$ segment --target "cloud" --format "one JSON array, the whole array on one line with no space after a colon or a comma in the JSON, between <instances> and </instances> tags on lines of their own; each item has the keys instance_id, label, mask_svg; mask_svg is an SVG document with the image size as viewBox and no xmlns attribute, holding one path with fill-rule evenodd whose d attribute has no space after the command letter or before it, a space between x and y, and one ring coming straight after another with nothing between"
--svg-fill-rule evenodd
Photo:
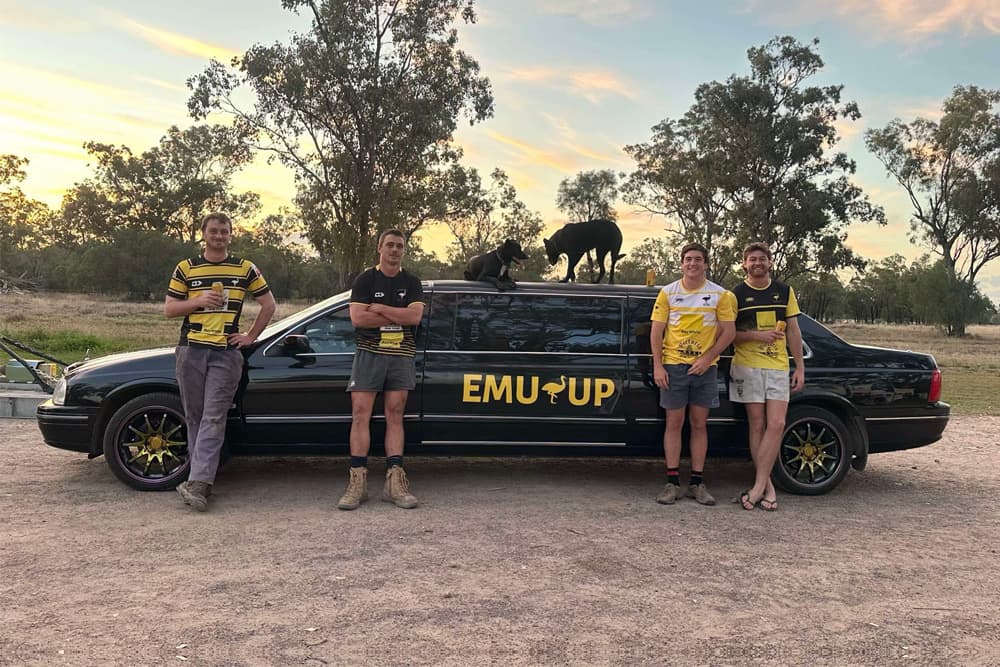
<instances>
[{"instance_id":1,"label":"cloud","mask_svg":"<svg viewBox=\"0 0 1000 667\"><path fill-rule=\"evenodd\" d=\"M149 77L137 75L133 76L134 80L167 90L184 93L185 95L189 92L186 86L180 84L172 83Z\"/></svg>"},{"instance_id":2,"label":"cloud","mask_svg":"<svg viewBox=\"0 0 1000 667\"><path fill-rule=\"evenodd\" d=\"M65 33L82 31L87 27L88 23L65 12L61 12L23 2L23 0L0 0L0 26L12 26L32 30L39 30L49 33L57 32Z\"/></svg>"},{"instance_id":3,"label":"cloud","mask_svg":"<svg viewBox=\"0 0 1000 667\"><path fill-rule=\"evenodd\" d=\"M575 168L573 164L541 149L511 137L492 131L487 131L487 136L500 143L514 149L513 153L520 156L527 163L547 166L562 172L573 173Z\"/></svg>"},{"instance_id":4,"label":"cloud","mask_svg":"<svg viewBox=\"0 0 1000 667\"><path fill-rule=\"evenodd\" d=\"M609 25L619 25L624 23L633 22L652 15L652 5L645 0L541 0L537 6L538 12L546 14L570 16L591 24L601 27Z\"/></svg>"},{"instance_id":5,"label":"cloud","mask_svg":"<svg viewBox=\"0 0 1000 667\"><path fill-rule=\"evenodd\" d=\"M964 36L987 33L1000 34L1000 4L995 0L842 0L823 4L807 0L748 0L746 6L747 13L762 13L769 22L782 24L814 22L831 17L860 26L881 38L910 43L919 42L933 35L956 32Z\"/></svg>"},{"instance_id":6,"label":"cloud","mask_svg":"<svg viewBox=\"0 0 1000 667\"><path fill-rule=\"evenodd\" d=\"M214 58L223 62L228 62L233 58L239 56L239 52L222 46L201 41L197 39L151 26L114 12L104 11L106 21L111 25L127 33L131 34L168 53L204 59Z\"/></svg>"},{"instance_id":7,"label":"cloud","mask_svg":"<svg viewBox=\"0 0 1000 667\"><path fill-rule=\"evenodd\" d=\"M631 100L637 99L632 87L622 77L608 70L562 70L549 67L526 68L508 69L501 75L507 80L517 82L545 86L586 99L592 103L597 104L610 94L616 95Z\"/></svg>"}]
</instances>

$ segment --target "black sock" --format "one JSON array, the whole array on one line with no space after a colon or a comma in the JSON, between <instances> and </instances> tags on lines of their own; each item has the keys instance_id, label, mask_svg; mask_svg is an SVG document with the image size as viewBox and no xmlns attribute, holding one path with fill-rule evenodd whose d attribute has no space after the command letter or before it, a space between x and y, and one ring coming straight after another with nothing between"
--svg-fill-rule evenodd
<instances>
[{"instance_id":1,"label":"black sock","mask_svg":"<svg viewBox=\"0 0 1000 667\"><path fill-rule=\"evenodd\" d=\"M403 467L403 455L398 455L396 456L388 456L386 460L387 462L387 468L398 467Z\"/></svg>"},{"instance_id":2,"label":"black sock","mask_svg":"<svg viewBox=\"0 0 1000 667\"><path fill-rule=\"evenodd\" d=\"M668 483L679 487L679 468L671 468L667 467L667 479Z\"/></svg>"},{"instance_id":3,"label":"black sock","mask_svg":"<svg viewBox=\"0 0 1000 667\"><path fill-rule=\"evenodd\" d=\"M363 467L367 467L367 456L353 456L353 454L350 458L350 467L353 468Z\"/></svg>"},{"instance_id":4,"label":"black sock","mask_svg":"<svg viewBox=\"0 0 1000 667\"><path fill-rule=\"evenodd\" d=\"M691 486L703 484L703 471L696 471L692 470L691 473L689 483Z\"/></svg>"}]
</instances>

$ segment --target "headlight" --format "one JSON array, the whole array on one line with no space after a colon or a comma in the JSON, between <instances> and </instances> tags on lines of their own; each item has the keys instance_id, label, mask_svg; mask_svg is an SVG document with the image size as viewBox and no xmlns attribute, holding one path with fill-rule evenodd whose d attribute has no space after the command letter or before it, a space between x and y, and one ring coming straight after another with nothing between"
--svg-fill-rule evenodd
<instances>
[{"instance_id":1,"label":"headlight","mask_svg":"<svg viewBox=\"0 0 1000 667\"><path fill-rule=\"evenodd\" d=\"M67 383L65 378L61 377L58 381L54 389L52 396L52 401L54 405L64 405L67 387Z\"/></svg>"}]
</instances>

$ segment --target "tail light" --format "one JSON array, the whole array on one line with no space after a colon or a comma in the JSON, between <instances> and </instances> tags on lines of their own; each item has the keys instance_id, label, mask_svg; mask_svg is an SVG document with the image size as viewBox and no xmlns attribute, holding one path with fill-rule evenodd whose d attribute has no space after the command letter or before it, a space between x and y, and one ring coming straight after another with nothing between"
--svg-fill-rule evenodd
<instances>
[{"instance_id":1,"label":"tail light","mask_svg":"<svg viewBox=\"0 0 1000 667\"><path fill-rule=\"evenodd\" d=\"M932 373L928 395L928 403L936 403L941 399L942 391L942 375L939 369L935 369Z\"/></svg>"}]
</instances>

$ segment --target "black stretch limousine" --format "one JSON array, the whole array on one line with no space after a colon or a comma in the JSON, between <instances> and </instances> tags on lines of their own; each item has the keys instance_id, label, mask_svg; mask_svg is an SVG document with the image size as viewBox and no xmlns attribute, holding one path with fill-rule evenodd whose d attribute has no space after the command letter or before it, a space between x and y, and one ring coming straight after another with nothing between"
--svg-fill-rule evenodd
<instances>
[{"instance_id":1,"label":"black stretch limousine","mask_svg":"<svg viewBox=\"0 0 1000 667\"><path fill-rule=\"evenodd\" d=\"M657 291L656 287L521 282L516 290L500 292L486 284L460 281L429 281L425 284L427 307L418 334L416 364L419 386L410 394L405 413L408 454L431 453L662 454L663 415L650 369L649 318ZM863 470L869 453L918 447L940 439L951 410L941 399L941 375L931 355L848 344L811 318L801 316L807 370L805 390L793 394L774 478L783 489L802 494L821 494L835 487L852 467ZM346 291L271 325L247 354L245 376L229 418L227 444L229 454L346 452L352 412L347 387L354 345ZM105 457L115 476L140 490L167 490L186 478L188 466L185 432L175 378L173 348L106 356L70 366L51 399L40 405L36 416L46 444ZM720 407L710 414L710 454L747 456L745 417L741 407L730 403L726 386L729 358L720 360ZM384 422L375 417L373 442L379 443Z\"/></svg>"}]
</instances>

